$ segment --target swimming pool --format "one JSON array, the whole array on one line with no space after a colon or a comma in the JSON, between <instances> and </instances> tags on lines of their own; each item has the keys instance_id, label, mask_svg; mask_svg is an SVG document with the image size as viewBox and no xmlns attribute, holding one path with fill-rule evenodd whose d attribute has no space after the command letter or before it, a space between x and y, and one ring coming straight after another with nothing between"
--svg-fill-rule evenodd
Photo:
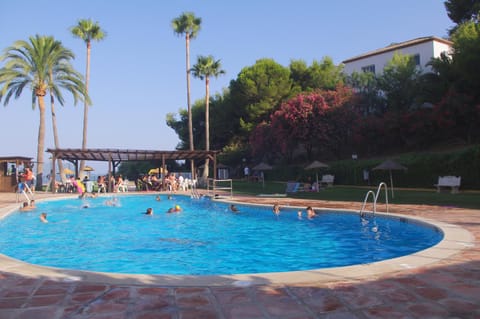
<instances>
[{"instance_id":1,"label":"swimming pool","mask_svg":"<svg viewBox=\"0 0 480 319\"><path fill-rule=\"evenodd\" d=\"M319 211L319 216L311 220L297 217L297 209L283 207L278 217L273 214L270 207L250 206L239 206L240 213L235 214L230 211L227 204L206 199L193 200L185 196L176 196L171 201L163 194L160 201L156 201L154 195L119 196L119 206L105 206L106 196L88 200L88 208L82 208L86 203L78 199L38 202L36 211L15 213L0 221L0 253L31 263L64 268L108 272L139 274L211 275L280 272L304 270L362 264L407 255L434 245L442 239L443 233L436 228L405 219L376 216L363 223L355 213L332 211ZM171 207L179 204L182 208L182 212L175 214L164 213ZM40 212L47 212L49 224L42 224L38 218ZM148 206L154 209L153 217L143 214Z\"/></svg>"}]
</instances>

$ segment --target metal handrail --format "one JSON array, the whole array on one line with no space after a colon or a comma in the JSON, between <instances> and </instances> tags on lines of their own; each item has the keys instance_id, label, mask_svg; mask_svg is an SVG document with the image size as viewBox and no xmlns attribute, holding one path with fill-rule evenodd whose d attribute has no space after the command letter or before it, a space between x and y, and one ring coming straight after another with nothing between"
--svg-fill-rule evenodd
<instances>
[{"instance_id":1,"label":"metal handrail","mask_svg":"<svg viewBox=\"0 0 480 319\"><path fill-rule=\"evenodd\" d=\"M362 207L360 211L360 216L364 216L364 210L368 199L370 195L372 195L373 203L373 214L377 213L376 212L376 207L377 201L382 187L382 185L385 189L386 209L388 213L388 195L387 184L383 182L381 182L378 187L376 193L370 189L367 193L364 200Z\"/></svg>"}]
</instances>

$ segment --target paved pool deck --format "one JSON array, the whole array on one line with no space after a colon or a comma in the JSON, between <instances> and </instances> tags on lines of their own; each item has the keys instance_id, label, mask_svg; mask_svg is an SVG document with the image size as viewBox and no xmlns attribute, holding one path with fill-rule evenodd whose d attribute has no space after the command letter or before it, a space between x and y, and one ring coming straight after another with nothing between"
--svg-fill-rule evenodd
<instances>
[{"instance_id":1,"label":"paved pool deck","mask_svg":"<svg viewBox=\"0 0 480 319\"><path fill-rule=\"evenodd\" d=\"M480 210L420 205L389 205L390 214L417 218L432 222L446 232L446 239L431 249L409 256L367 265L301 272L231 276L190 277L186 276L142 276L94 273L62 270L31 265L0 255L0 319L57 319L61 318L82 319L101 319L114 318L137 319L158 318L162 319L241 318L283 318L287 319L320 318L480 318ZM301 200L288 198L234 197L236 201L271 205L275 203L285 206L349 209L359 210L361 203ZM0 193L0 214L18 207L15 194ZM36 193L36 200L64 195ZM386 209L379 204L378 210Z\"/></svg>"}]
</instances>

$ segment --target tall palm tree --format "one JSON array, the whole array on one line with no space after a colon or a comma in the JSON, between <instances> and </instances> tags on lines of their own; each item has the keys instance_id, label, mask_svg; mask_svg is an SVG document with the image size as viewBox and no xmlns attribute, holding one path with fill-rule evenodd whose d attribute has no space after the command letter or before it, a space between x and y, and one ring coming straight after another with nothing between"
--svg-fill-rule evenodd
<instances>
[{"instance_id":1,"label":"tall palm tree","mask_svg":"<svg viewBox=\"0 0 480 319\"><path fill-rule=\"evenodd\" d=\"M55 96L62 107L64 104L64 99L59 88L67 89L73 95L75 104L80 100L84 100L85 102L90 103L88 96L86 98L82 95L85 93L85 86L82 75L72 68L71 64L62 62L53 66L49 73L49 88L52 124L54 142L55 148L60 148L57 125L55 107ZM66 175L65 177L62 161L58 161L58 166L62 181L66 180ZM68 56L72 53L59 45L57 54L64 54ZM55 180L54 176L52 176L53 183ZM73 55L71 55L72 59Z\"/></svg>"},{"instance_id":2,"label":"tall palm tree","mask_svg":"<svg viewBox=\"0 0 480 319\"><path fill-rule=\"evenodd\" d=\"M188 120L189 140L189 144L190 150L194 150L193 132L192 115L190 93L190 40L195 38L200 30L201 26L201 18L195 17L194 13L190 12L184 12L178 17L172 20L172 27L175 33L180 36L185 35L186 47L186 68L187 90L187 104ZM194 165L192 159L191 164L192 178L194 178Z\"/></svg>"},{"instance_id":3,"label":"tall palm tree","mask_svg":"<svg viewBox=\"0 0 480 319\"><path fill-rule=\"evenodd\" d=\"M78 21L76 26L72 26L70 30L73 36L82 39L86 43L87 51L86 60L85 87L85 95L88 95L90 72L91 44L92 40L97 41L103 40L106 36L106 32L99 26L98 22L94 22L90 19L82 19ZM82 144L82 149L86 149L87 145L88 112L89 104L85 102L84 105L83 133ZM85 163L82 159L80 166L80 170L83 171Z\"/></svg>"},{"instance_id":4,"label":"tall palm tree","mask_svg":"<svg viewBox=\"0 0 480 319\"><path fill-rule=\"evenodd\" d=\"M30 37L28 41L16 41L12 46L7 48L5 52L0 58L1 61L6 61L4 67L0 69L0 102L4 97L4 105L7 105L12 97L17 98L21 96L24 88L28 87L32 89L32 108L34 109L37 102L40 116L37 149L37 187L41 187L43 178L43 164L45 132L45 102L44 98L47 93L47 90L51 89L59 100L63 102L63 98L60 92L60 87L64 88L70 91L73 87L61 78L65 79L73 69L69 63L74 56L72 52L62 47L61 42L54 40L54 37L37 35L34 37ZM56 75L60 70L64 73L55 84L50 79ZM75 101L80 97L75 91L74 95ZM80 92L84 92L83 87L80 87Z\"/></svg>"},{"instance_id":5,"label":"tall palm tree","mask_svg":"<svg viewBox=\"0 0 480 319\"><path fill-rule=\"evenodd\" d=\"M210 150L210 144L209 121L209 100L210 96L209 91L209 83L212 76L216 78L220 75L225 73L225 71L221 69L221 65L220 60L215 60L213 56L209 55L210 56L198 56L197 63L192 67L193 76L205 81L205 91L206 89L205 98L205 150L208 151ZM208 165L209 167L209 160L207 157L203 174L203 178L205 182L208 177L209 173Z\"/></svg>"}]
</instances>

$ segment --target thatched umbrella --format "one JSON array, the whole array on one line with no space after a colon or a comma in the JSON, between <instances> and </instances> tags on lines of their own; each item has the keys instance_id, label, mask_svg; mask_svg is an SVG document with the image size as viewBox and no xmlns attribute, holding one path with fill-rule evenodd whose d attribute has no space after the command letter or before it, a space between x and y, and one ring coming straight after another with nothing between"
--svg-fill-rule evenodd
<instances>
[{"instance_id":1,"label":"thatched umbrella","mask_svg":"<svg viewBox=\"0 0 480 319\"><path fill-rule=\"evenodd\" d=\"M394 197L394 191L392 174L392 170L407 170L407 167L404 166L390 159L388 159L372 169L375 170L387 170L389 171L390 179L390 184L392 196L393 199Z\"/></svg>"},{"instance_id":2,"label":"thatched umbrella","mask_svg":"<svg viewBox=\"0 0 480 319\"><path fill-rule=\"evenodd\" d=\"M305 169L309 170L314 169L316 170L316 178L317 188L316 186L317 192L319 192L319 188L318 171L319 168L325 168L329 167L328 165L323 163L316 160L312 162L312 163L305 167Z\"/></svg>"}]
</instances>

